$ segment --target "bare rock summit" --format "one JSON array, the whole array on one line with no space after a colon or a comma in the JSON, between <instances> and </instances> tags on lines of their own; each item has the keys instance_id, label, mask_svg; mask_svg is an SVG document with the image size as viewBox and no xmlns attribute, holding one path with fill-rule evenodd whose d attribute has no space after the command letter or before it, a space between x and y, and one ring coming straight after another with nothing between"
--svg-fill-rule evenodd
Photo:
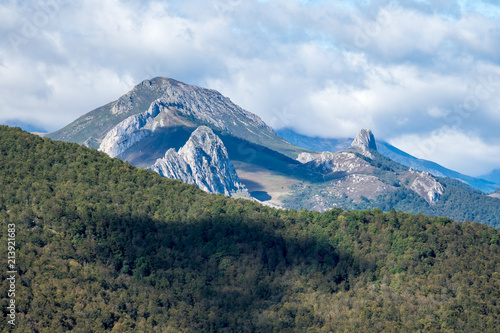
<instances>
[{"instance_id":1,"label":"bare rock summit","mask_svg":"<svg viewBox=\"0 0 500 333\"><path fill-rule=\"evenodd\" d=\"M375 138L371 130L367 129L361 129L355 138L350 147L358 151L363 155L370 158L373 158L373 154L369 151L372 150L377 151L377 147L376 143Z\"/></svg>"},{"instance_id":2,"label":"bare rock summit","mask_svg":"<svg viewBox=\"0 0 500 333\"><path fill-rule=\"evenodd\" d=\"M210 193L220 193L234 197L249 197L248 191L240 181L235 169L229 159L227 151L221 139L208 127L204 126L199 126L191 135L189 139L184 146L177 151L172 148L167 151L164 157L157 160L149 169L157 172L162 176L173 179L178 179L186 183L194 184L203 190Z\"/></svg>"}]
</instances>

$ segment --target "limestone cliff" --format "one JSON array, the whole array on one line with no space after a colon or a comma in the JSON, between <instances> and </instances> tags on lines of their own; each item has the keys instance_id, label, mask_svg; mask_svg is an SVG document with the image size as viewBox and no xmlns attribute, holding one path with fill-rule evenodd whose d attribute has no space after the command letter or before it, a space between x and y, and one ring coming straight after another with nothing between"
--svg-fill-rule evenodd
<instances>
[{"instance_id":1,"label":"limestone cliff","mask_svg":"<svg viewBox=\"0 0 500 333\"><path fill-rule=\"evenodd\" d=\"M158 159L150 169L157 172L162 176L174 179L178 179L187 183L195 184L203 190L212 193L221 193L226 195L243 197L248 196L248 192L245 187L240 181L235 169L229 159L227 151L223 143L217 135L209 128L205 126L200 126L193 132L185 145L176 152L173 148L168 150L163 158Z\"/></svg>"},{"instance_id":2,"label":"limestone cliff","mask_svg":"<svg viewBox=\"0 0 500 333\"><path fill-rule=\"evenodd\" d=\"M436 202L444 192L444 187L431 175L427 172L420 172L414 171L410 169L410 173L415 176L409 188L424 198L427 202L431 204Z\"/></svg>"},{"instance_id":3,"label":"limestone cliff","mask_svg":"<svg viewBox=\"0 0 500 333\"><path fill-rule=\"evenodd\" d=\"M151 104L148 110L142 113L128 117L117 125L107 133L100 145L99 149L112 157L116 157L118 156L127 149L151 134L154 128L151 128L155 117L162 111L166 110L162 103L158 100Z\"/></svg>"},{"instance_id":4,"label":"limestone cliff","mask_svg":"<svg viewBox=\"0 0 500 333\"><path fill-rule=\"evenodd\" d=\"M374 158L373 151L377 151L377 147L375 139L373 133L368 129L361 129L352 143L350 148L359 152L363 155L370 158Z\"/></svg>"}]
</instances>

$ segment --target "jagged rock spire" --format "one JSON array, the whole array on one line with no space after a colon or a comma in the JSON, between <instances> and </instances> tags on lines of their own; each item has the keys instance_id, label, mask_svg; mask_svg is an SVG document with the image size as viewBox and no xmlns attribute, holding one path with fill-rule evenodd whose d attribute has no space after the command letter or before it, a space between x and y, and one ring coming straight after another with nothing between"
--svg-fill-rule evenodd
<instances>
[{"instance_id":1,"label":"jagged rock spire","mask_svg":"<svg viewBox=\"0 0 500 333\"><path fill-rule=\"evenodd\" d=\"M375 150L377 150L377 148L375 138L371 130L367 129L361 129L358 133L356 137L351 145L351 147L367 148Z\"/></svg>"},{"instance_id":2,"label":"jagged rock spire","mask_svg":"<svg viewBox=\"0 0 500 333\"><path fill-rule=\"evenodd\" d=\"M376 142L373 133L368 129L361 129L352 143L350 148L355 150L359 152L363 155L370 158L374 158L374 157L370 150L377 150Z\"/></svg>"},{"instance_id":3,"label":"jagged rock spire","mask_svg":"<svg viewBox=\"0 0 500 333\"><path fill-rule=\"evenodd\" d=\"M157 160L149 169L157 172L161 175L168 178L177 179L187 183L195 184L203 190L210 193L220 193L231 196L249 197L248 191L240 181L235 169L230 160L226 149L221 139L208 127L204 126L200 126L193 132L185 145L177 152L172 148L167 151L164 157Z\"/></svg>"}]
</instances>

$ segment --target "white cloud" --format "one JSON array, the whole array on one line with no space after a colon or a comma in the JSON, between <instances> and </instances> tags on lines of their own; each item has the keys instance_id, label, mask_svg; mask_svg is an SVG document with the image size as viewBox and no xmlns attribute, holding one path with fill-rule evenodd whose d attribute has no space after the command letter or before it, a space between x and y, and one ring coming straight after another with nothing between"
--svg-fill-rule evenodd
<instances>
[{"instance_id":1,"label":"white cloud","mask_svg":"<svg viewBox=\"0 0 500 333\"><path fill-rule=\"evenodd\" d=\"M444 166L469 175L476 176L482 176L500 165L500 144L494 144L485 142L479 137L473 133L465 133L445 127L431 133L418 135L413 134L400 136L389 141L391 144L416 157L434 161Z\"/></svg>"},{"instance_id":2,"label":"white cloud","mask_svg":"<svg viewBox=\"0 0 500 333\"><path fill-rule=\"evenodd\" d=\"M436 118L442 118L446 117L449 113L449 111L438 107L433 106L428 109L427 112L431 117Z\"/></svg>"}]
</instances>

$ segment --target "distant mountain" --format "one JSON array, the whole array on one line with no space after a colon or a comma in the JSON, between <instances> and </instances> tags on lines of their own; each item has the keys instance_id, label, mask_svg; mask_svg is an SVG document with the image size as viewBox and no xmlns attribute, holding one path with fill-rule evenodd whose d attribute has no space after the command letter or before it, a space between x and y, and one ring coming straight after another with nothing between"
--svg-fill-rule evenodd
<instances>
[{"instance_id":1,"label":"distant mountain","mask_svg":"<svg viewBox=\"0 0 500 333\"><path fill-rule=\"evenodd\" d=\"M186 84L169 78L158 77L153 79L144 81L117 100L94 110L85 115L58 131L46 135L52 139L73 142L82 144L86 142L91 148L99 148L113 156L123 157L127 158L127 149L141 142L158 142L158 137L168 137L169 129L180 127L189 127L191 132L200 125L205 125L215 130L247 141L259 145L265 146L288 156L295 157L301 149L290 144L281 138L257 116L244 110L216 91Z\"/></svg>"},{"instance_id":2,"label":"distant mountain","mask_svg":"<svg viewBox=\"0 0 500 333\"><path fill-rule=\"evenodd\" d=\"M425 171L437 177L447 177L463 181L472 187L480 190L486 193L494 192L496 188L500 188L500 172L478 178L471 177L446 168L434 162L417 158L397 148L382 140L377 140L377 146L379 153L399 163L419 171ZM275 132L284 139L302 148L313 150L337 152L347 148L353 140L348 138L333 139L314 137L310 137L299 134L290 129L280 129Z\"/></svg>"},{"instance_id":3,"label":"distant mountain","mask_svg":"<svg viewBox=\"0 0 500 333\"><path fill-rule=\"evenodd\" d=\"M348 148L351 144L354 138L332 138L312 137L300 134L289 128L283 128L275 130L275 131L280 137L293 144L299 147L305 148L310 150L323 152L324 151L337 152Z\"/></svg>"},{"instance_id":4,"label":"distant mountain","mask_svg":"<svg viewBox=\"0 0 500 333\"><path fill-rule=\"evenodd\" d=\"M392 159L397 162L421 171L426 171L438 177L446 177L456 179L462 181L475 188L485 193L490 193L494 191L498 188L500 188L500 182L491 181L480 178L475 178L446 168L434 162L414 157L383 141L381 141L379 145L379 151L384 155Z\"/></svg>"},{"instance_id":5,"label":"distant mountain","mask_svg":"<svg viewBox=\"0 0 500 333\"><path fill-rule=\"evenodd\" d=\"M38 134L47 132L44 128L39 125L35 124L32 124L28 122L17 120L7 120L2 122L2 124L7 125L11 127L18 127L26 131L31 132Z\"/></svg>"},{"instance_id":6,"label":"distant mountain","mask_svg":"<svg viewBox=\"0 0 500 333\"><path fill-rule=\"evenodd\" d=\"M339 152L317 151L298 147L280 137L256 115L242 109L216 91L185 84L168 78L155 78L141 83L116 101L90 112L59 131L49 134L49 138L76 142L102 151L143 168L151 168L165 176L196 184L206 191L234 196L246 193L245 187L252 197L268 204L289 208L324 211L337 207L352 209L379 208L389 211L392 207L412 212L422 212L434 216L444 215L459 220L475 220L494 225L500 223L497 214L497 200L482 194L464 184L449 182L446 178L438 179L425 171L413 170L382 155L377 151L384 148L369 130L362 130L354 140L333 141L321 140L321 148L346 146ZM302 141L303 137L295 135L294 140ZM310 145L319 140L308 138Z\"/></svg>"},{"instance_id":7,"label":"distant mountain","mask_svg":"<svg viewBox=\"0 0 500 333\"><path fill-rule=\"evenodd\" d=\"M496 169L494 170L488 174L482 176L481 178L482 178L491 182L493 182L497 184L500 184L500 169ZM500 189L500 186L499 187Z\"/></svg>"}]
</instances>

